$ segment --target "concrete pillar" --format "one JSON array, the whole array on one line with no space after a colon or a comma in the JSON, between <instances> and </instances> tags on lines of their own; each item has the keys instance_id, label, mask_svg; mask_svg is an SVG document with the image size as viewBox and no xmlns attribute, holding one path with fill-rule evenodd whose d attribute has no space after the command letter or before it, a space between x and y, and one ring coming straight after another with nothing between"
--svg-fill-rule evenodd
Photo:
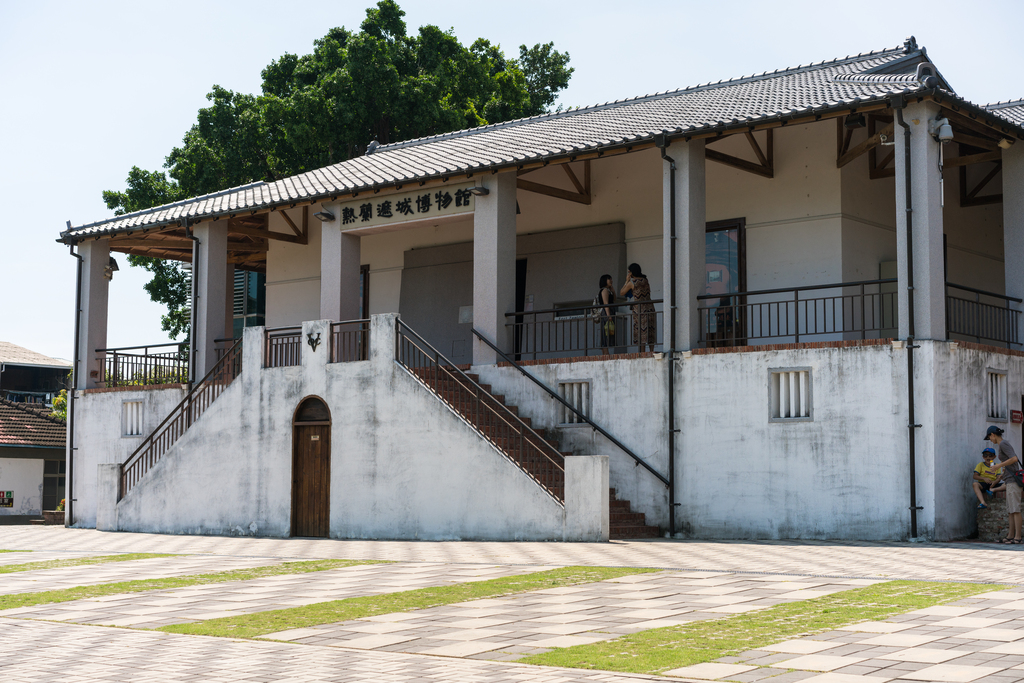
<instances>
[{"instance_id":1,"label":"concrete pillar","mask_svg":"<svg viewBox=\"0 0 1024 683\"><path fill-rule=\"evenodd\" d=\"M359 236L344 232L341 228L341 211L339 205L325 205L325 209L335 215L335 220L323 223L321 233L321 278L320 319L337 321L360 319L359 300L360 286L361 240Z\"/></svg>"},{"instance_id":2,"label":"concrete pillar","mask_svg":"<svg viewBox=\"0 0 1024 683\"><path fill-rule=\"evenodd\" d=\"M511 336L506 325L506 313L514 312L515 298L516 225L516 175L513 171L482 177L478 184L488 189L489 195L475 197L474 232L474 265L473 326L506 353L511 351ZM496 352L473 336L473 365L495 364L497 360Z\"/></svg>"},{"instance_id":3,"label":"concrete pillar","mask_svg":"<svg viewBox=\"0 0 1024 683\"><path fill-rule=\"evenodd\" d=\"M603 542L609 541L610 521L609 482L609 456L605 455L565 457L565 518L564 541Z\"/></svg>"},{"instance_id":4,"label":"concrete pillar","mask_svg":"<svg viewBox=\"0 0 1024 683\"><path fill-rule=\"evenodd\" d=\"M193 267L193 275L196 279L196 327L194 331L197 350L194 381L198 381L212 369L217 359L214 340L221 337L225 329L226 268L227 264L227 221L215 221L201 223L192 229L199 241L198 256L198 268Z\"/></svg>"},{"instance_id":5,"label":"concrete pillar","mask_svg":"<svg viewBox=\"0 0 1024 683\"><path fill-rule=\"evenodd\" d=\"M234 264L226 264L225 275L225 320L224 333L221 338L229 339L233 337L234 329L233 321L234 313L234 284L235 268Z\"/></svg>"},{"instance_id":6,"label":"concrete pillar","mask_svg":"<svg viewBox=\"0 0 1024 683\"><path fill-rule=\"evenodd\" d=\"M1024 141L1018 140L1011 148L1002 151L1002 175L1005 295L1024 299L1024 229ZM1020 329L1024 320L1018 320L1017 340L1024 341L1024 330ZM1014 303L1011 307L1022 310L1021 304ZM1024 318L1023 314L1018 318Z\"/></svg>"},{"instance_id":7,"label":"concrete pillar","mask_svg":"<svg viewBox=\"0 0 1024 683\"><path fill-rule=\"evenodd\" d=\"M118 515L117 506L120 487L120 465L115 463L98 464L96 500L96 530L101 531L118 531Z\"/></svg>"},{"instance_id":8,"label":"concrete pillar","mask_svg":"<svg viewBox=\"0 0 1024 683\"><path fill-rule=\"evenodd\" d=\"M663 261L663 287L666 312L675 305L675 350L689 350L697 346L699 338L699 320L696 297L706 293L706 208L705 153L702 139L689 142L675 141L665 151L675 162L675 188L671 187L671 164L663 161ZM675 199L675 290L671 285L671 261L673 246L671 239L671 207L673 188ZM666 314L663 348L668 349L672 340Z\"/></svg>"},{"instance_id":9,"label":"concrete pillar","mask_svg":"<svg viewBox=\"0 0 1024 683\"><path fill-rule=\"evenodd\" d=\"M915 334L916 339L942 340L946 339L945 318L945 281L943 253L943 229L941 176L939 170L941 146L928 132L929 121L939 116L939 108L930 101L908 105L902 115L910 126L911 134L913 258ZM894 130L895 141L897 230L899 337L905 340L909 334L909 315L907 227L904 134L903 129L897 124Z\"/></svg>"},{"instance_id":10,"label":"concrete pillar","mask_svg":"<svg viewBox=\"0 0 1024 683\"><path fill-rule=\"evenodd\" d=\"M108 290L110 281L105 275L105 270L109 264L109 240L90 240L79 244L78 251L83 259L81 290L81 309L79 345L78 353L80 364L79 376L74 378L76 390L103 386L104 374L104 354L96 354L96 349L107 347Z\"/></svg>"}]
</instances>

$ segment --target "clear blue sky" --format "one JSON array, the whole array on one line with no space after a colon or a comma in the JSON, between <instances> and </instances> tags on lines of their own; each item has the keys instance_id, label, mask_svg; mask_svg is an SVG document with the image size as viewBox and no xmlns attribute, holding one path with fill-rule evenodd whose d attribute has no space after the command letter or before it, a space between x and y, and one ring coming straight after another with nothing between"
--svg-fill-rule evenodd
<instances>
[{"instance_id":1,"label":"clear blue sky","mask_svg":"<svg viewBox=\"0 0 1024 683\"><path fill-rule=\"evenodd\" d=\"M285 52L304 54L332 26L358 27L369 1L223 2L61 2L0 0L0 205L0 338L51 355L70 359L73 339L74 261L55 239L67 220L77 225L108 216L100 192L121 188L131 165L156 170L192 123L213 83L237 91L258 92L261 68ZM519 44L554 41L557 49L570 51L576 73L560 100L567 106L586 105L895 46L913 33L960 95L978 103L1024 97L1024 50L1020 2L843 3L831 2L605 2L464 2L408 0L402 4L411 31L426 23L452 29L465 44L484 36L515 55ZM141 290L148 274L124 265L112 282L108 342L112 347L166 341L159 327L160 308Z\"/></svg>"}]
</instances>

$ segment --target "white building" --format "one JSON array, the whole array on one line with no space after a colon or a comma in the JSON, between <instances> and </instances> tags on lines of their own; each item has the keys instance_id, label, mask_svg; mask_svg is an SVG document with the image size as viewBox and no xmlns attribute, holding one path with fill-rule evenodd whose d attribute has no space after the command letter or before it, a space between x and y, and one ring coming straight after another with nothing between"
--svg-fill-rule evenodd
<instances>
[{"instance_id":1,"label":"white building","mask_svg":"<svg viewBox=\"0 0 1024 683\"><path fill-rule=\"evenodd\" d=\"M975 522L968 484L988 422L1006 423L1009 440L1020 449L1024 361L1020 350L1024 268L1024 101L982 106L960 99L912 38L899 48L376 148L365 156L273 183L259 183L70 229L60 236L82 256L78 389L68 468L75 526L168 532L424 539L599 539L611 534L671 533L696 538L947 539L969 535ZM194 262L195 384L182 385L181 355L110 349L106 338L107 268L111 251ZM620 288L628 264L639 263L649 277L657 326L654 352L638 345L630 307L617 308L615 338L602 341L588 309L606 272ZM217 342L230 331L230 285L235 267L267 273L266 327L247 328L240 342Z\"/></svg>"}]
</instances>

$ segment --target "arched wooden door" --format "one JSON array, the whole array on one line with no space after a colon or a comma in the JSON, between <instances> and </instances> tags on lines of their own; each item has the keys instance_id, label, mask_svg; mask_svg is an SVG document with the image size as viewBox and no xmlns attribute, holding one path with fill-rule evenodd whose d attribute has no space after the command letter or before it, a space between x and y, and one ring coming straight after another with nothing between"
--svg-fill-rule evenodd
<instances>
[{"instance_id":1,"label":"arched wooden door","mask_svg":"<svg viewBox=\"0 0 1024 683\"><path fill-rule=\"evenodd\" d=\"M292 535L303 537L325 537L329 536L330 463L331 459L330 444L331 417L329 409L323 401L315 396L302 400L293 419L292 510Z\"/></svg>"}]
</instances>

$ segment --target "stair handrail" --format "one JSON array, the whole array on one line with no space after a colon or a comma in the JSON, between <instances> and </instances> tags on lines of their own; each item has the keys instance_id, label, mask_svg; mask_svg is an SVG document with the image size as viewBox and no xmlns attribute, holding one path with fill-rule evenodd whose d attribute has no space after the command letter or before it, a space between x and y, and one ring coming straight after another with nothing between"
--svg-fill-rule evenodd
<instances>
[{"instance_id":1,"label":"stair handrail","mask_svg":"<svg viewBox=\"0 0 1024 683\"><path fill-rule=\"evenodd\" d=\"M638 465L642 466L663 483L667 488L670 484L669 480L658 472L639 456L587 416L560 396L545 384L527 371L517 362L502 351L475 328L472 328L473 334L498 354L502 359L520 372L578 417L611 442L634 460Z\"/></svg>"},{"instance_id":2,"label":"stair handrail","mask_svg":"<svg viewBox=\"0 0 1024 683\"><path fill-rule=\"evenodd\" d=\"M175 406L164 419L142 442L129 457L119 465L118 502L129 490L126 472L129 468L133 468L140 462L147 451L151 450L158 438L162 437L166 426L180 415L186 415L186 426L165 445L167 450L199 416L194 414L193 405L196 397L201 391L205 391L228 365L232 365L225 387L241 372L241 357L242 339L240 338L229 348L200 381L192 386L180 403ZM144 470L137 475L139 480L155 463L157 459L150 458ZM210 401L200 407L200 416L209 405ZM238 372L234 372L234 363L238 363Z\"/></svg>"},{"instance_id":3,"label":"stair handrail","mask_svg":"<svg viewBox=\"0 0 1024 683\"><path fill-rule=\"evenodd\" d=\"M423 344L434 356L434 365L447 372L451 369L455 371L465 383L471 386L479 393L491 396L488 392L445 356L402 321L398 318L396 332L404 330L407 334ZM495 401L492 406L481 400L482 404L487 406L493 412L508 423L514 424L522 431L526 431L542 445L542 447L535 446L555 467L564 471L564 466L560 464L545 451L545 449L557 453L556 449L507 407ZM401 335L396 333L396 362L408 370L411 369L399 360L399 347L401 340ZM475 427L473 428L483 435L488 441L493 441ZM494 408L499 405L504 411L504 415ZM524 470L528 475L537 480L530 472ZM438 360L443 360L448 366L442 365ZM441 397L442 402L450 403ZM409 373L416 377L415 373ZM422 348L418 349L423 352Z\"/></svg>"}]
</instances>

